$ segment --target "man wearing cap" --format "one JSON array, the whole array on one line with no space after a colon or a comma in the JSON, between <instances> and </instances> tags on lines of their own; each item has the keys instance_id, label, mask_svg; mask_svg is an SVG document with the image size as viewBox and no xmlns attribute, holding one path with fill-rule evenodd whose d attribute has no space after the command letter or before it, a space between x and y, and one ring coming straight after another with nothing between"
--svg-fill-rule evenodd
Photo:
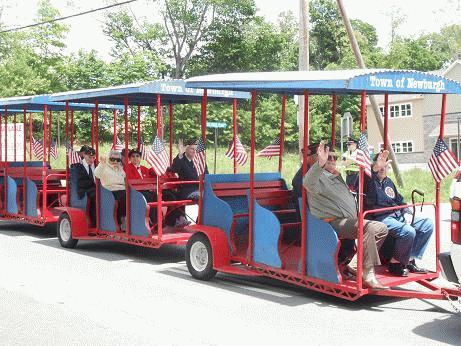
<instances>
[{"instance_id":1,"label":"man wearing cap","mask_svg":"<svg viewBox=\"0 0 461 346\"><path fill-rule=\"evenodd\" d=\"M83 153L83 158L81 163L77 163L72 166L76 170L77 178L77 194L80 199L86 195L88 199L89 203L89 212L91 221L94 225L96 221L96 206L95 202L96 198L96 191L95 178L94 174L95 168L94 163L96 154L94 149L88 146L83 146L80 152Z\"/></svg>"},{"instance_id":2,"label":"man wearing cap","mask_svg":"<svg viewBox=\"0 0 461 346\"><path fill-rule=\"evenodd\" d=\"M357 239L358 221L358 213L354 197L339 173L336 168L336 155L332 152L322 143L320 143L317 151L318 161L312 165L303 180L303 185L308 191L308 202L311 213L316 217L328 221L341 239ZM386 225L380 222L374 221L364 220L363 227L363 283L367 286L374 289L388 289L376 279L374 272L374 266L381 264L379 257L378 251L382 245L388 233Z\"/></svg>"},{"instance_id":3,"label":"man wearing cap","mask_svg":"<svg viewBox=\"0 0 461 346\"><path fill-rule=\"evenodd\" d=\"M347 146L347 151L343 154L342 159L343 165L345 166L346 176L346 183L349 187L351 191L355 191L355 188L357 184L359 173L359 167L356 162L357 148L357 141L354 139L349 137L348 141L346 142Z\"/></svg>"},{"instance_id":4,"label":"man wearing cap","mask_svg":"<svg viewBox=\"0 0 461 346\"><path fill-rule=\"evenodd\" d=\"M173 161L172 166L172 171L178 175L181 181L199 181L199 176L195 167L193 160L196 154L196 140L189 140L186 142L186 146L184 146L183 141L179 139L178 148L179 152L177 156ZM189 199L198 200L199 196L199 188L198 184L183 184L179 189L180 199ZM205 174L208 174L207 166L205 166Z\"/></svg>"},{"instance_id":5,"label":"man wearing cap","mask_svg":"<svg viewBox=\"0 0 461 346\"><path fill-rule=\"evenodd\" d=\"M424 274L429 272L425 269L417 266L415 259L421 260L433 232L433 224L431 220L427 218L415 218L412 224L407 223L404 214L411 212L407 209L400 209L371 214L374 220L381 221L387 226L390 236L395 239L394 251L388 267L391 274L398 276L408 276L408 271L413 273ZM392 207L406 204L401 196L392 180L387 176L388 158L389 152L385 150L375 156L372 171L372 178L365 176L364 192L365 196L364 201L364 205L366 210L378 209Z\"/></svg>"}]
</instances>

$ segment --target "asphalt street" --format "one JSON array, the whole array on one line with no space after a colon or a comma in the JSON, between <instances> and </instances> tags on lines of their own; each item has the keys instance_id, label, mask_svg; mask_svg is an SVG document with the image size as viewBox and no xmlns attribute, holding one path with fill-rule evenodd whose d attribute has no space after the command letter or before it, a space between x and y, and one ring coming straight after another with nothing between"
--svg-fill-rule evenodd
<instances>
[{"instance_id":1,"label":"asphalt street","mask_svg":"<svg viewBox=\"0 0 461 346\"><path fill-rule=\"evenodd\" d=\"M348 302L265 278L249 279L219 274L211 282L199 282L190 277L184 261L184 247L166 246L158 250L141 248L125 244L100 241L82 241L72 250L61 248L54 229L2 222L0 226L0 345L242 345L254 343L265 345L374 344L423 345L438 344L461 345L461 314L456 314L447 301L366 297L356 302ZM442 213L442 250L449 250L449 207L444 204ZM435 248L433 243L425 256L425 265L433 268ZM431 215L430 208L425 207L424 214Z\"/></svg>"}]
</instances>

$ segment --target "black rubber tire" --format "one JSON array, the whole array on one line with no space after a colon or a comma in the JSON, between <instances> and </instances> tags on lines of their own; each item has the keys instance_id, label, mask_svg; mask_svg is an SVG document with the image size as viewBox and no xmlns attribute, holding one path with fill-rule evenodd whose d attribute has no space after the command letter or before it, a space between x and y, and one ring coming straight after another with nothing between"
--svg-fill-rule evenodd
<instances>
[{"instance_id":1,"label":"black rubber tire","mask_svg":"<svg viewBox=\"0 0 461 346\"><path fill-rule=\"evenodd\" d=\"M62 213L59 218L59 219L57 223L57 236L60 243L62 247L67 248L75 248L78 242L78 240L72 238L72 234L70 234L70 239L66 240L62 238L60 230L62 223L67 221L72 229L72 224L69 215L66 213Z\"/></svg>"},{"instance_id":2,"label":"black rubber tire","mask_svg":"<svg viewBox=\"0 0 461 346\"><path fill-rule=\"evenodd\" d=\"M197 233L190 237L186 246L186 261L188 269L191 275L195 278L199 280L206 281L211 280L217 273L217 271L213 269L213 259L212 248L207 236L201 233ZM201 242L205 247L207 251L207 258L208 258L206 267L200 271L196 270L191 263L191 249L193 245L198 242Z\"/></svg>"}]
</instances>

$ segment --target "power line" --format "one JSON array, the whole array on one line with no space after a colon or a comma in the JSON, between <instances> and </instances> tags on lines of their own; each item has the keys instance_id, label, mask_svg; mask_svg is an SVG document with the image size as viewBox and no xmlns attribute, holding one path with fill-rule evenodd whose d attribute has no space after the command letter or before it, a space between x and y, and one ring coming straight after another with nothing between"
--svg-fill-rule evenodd
<instances>
[{"instance_id":1,"label":"power line","mask_svg":"<svg viewBox=\"0 0 461 346\"><path fill-rule=\"evenodd\" d=\"M122 2L90 10L58 18L57 18L50 20L32 24L24 26L12 28L0 31L0 34L5 33L16 31L24 29L38 26L55 22L65 20L71 18L80 16L99 11L104 10L115 7L138 1L139 0L128 0Z\"/></svg>"}]
</instances>

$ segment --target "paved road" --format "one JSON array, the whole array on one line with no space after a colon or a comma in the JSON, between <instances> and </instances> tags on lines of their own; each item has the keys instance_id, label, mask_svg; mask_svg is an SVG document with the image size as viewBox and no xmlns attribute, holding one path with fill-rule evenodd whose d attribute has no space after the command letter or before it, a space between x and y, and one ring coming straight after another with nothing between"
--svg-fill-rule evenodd
<instances>
[{"instance_id":1,"label":"paved road","mask_svg":"<svg viewBox=\"0 0 461 346\"><path fill-rule=\"evenodd\" d=\"M68 250L60 247L54 231L25 225L2 223L0 227L0 345L77 345L194 345L198 344L247 345L251 342L266 345L349 344L415 344L419 345L442 344L461 345L461 315L455 315L448 302L411 299L394 299L383 297L367 297L357 302L348 302L267 279L244 279L227 275L219 275L213 281L205 283L193 280L188 273L183 257L184 247L165 247L159 250L145 249L124 244L105 242L80 242L76 249ZM447 222L443 226L442 250L450 247ZM447 219L449 209L445 207L442 218Z\"/></svg>"}]
</instances>

